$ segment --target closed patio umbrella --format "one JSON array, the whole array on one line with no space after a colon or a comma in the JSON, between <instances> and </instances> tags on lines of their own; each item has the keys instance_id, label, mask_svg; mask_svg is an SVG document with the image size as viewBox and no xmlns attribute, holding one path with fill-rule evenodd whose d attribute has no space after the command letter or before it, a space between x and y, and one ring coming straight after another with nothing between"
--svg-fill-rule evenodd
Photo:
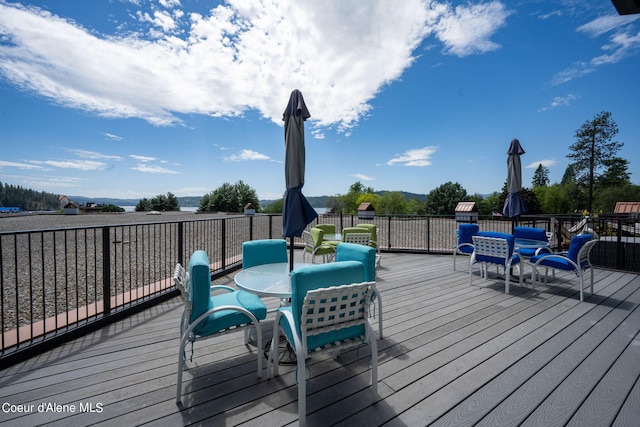
<instances>
[{"instance_id":1,"label":"closed patio umbrella","mask_svg":"<svg viewBox=\"0 0 640 427\"><path fill-rule=\"evenodd\" d=\"M304 102L302 93L297 89L292 91L288 104L283 114L285 139L285 169L286 191L283 206L283 237L291 237L290 248L290 268L293 269L294 237L300 237L307 225L317 217L317 213L301 192L304 184L305 164L304 121L311 116Z\"/></svg>"},{"instance_id":2,"label":"closed patio umbrella","mask_svg":"<svg viewBox=\"0 0 640 427\"><path fill-rule=\"evenodd\" d=\"M526 153L517 139L513 139L508 150L507 167L508 172L507 181L507 195L502 213L509 218L515 218L527 211L520 192L522 186L521 163L520 155Z\"/></svg>"}]
</instances>

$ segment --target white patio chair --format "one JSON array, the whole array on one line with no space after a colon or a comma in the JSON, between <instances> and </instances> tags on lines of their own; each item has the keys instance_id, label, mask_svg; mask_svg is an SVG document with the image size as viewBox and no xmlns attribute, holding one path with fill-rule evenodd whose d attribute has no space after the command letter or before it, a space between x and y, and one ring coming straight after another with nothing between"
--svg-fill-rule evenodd
<instances>
[{"instance_id":1,"label":"white patio chair","mask_svg":"<svg viewBox=\"0 0 640 427\"><path fill-rule=\"evenodd\" d=\"M473 236L473 240L474 250L471 256L469 268L469 284L472 285L473 275L473 266L478 262L481 266L481 274L484 274L485 279L488 279L488 265L491 264L504 268L505 282L505 293L509 293L510 277L512 267L517 267L519 271L519 284L522 285L523 281L523 269L520 264L520 258L518 254L514 252L514 238L511 234L492 232L481 232L480 235Z\"/></svg>"},{"instance_id":2,"label":"white patio chair","mask_svg":"<svg viewBox=\"0 0 640 427\"><path fill-rule=\"evenodd\" d=\"M295 352L297 364L298 402L299 426L306 425L306 402L307 380L306 360L319 352L331 352L334 356L345 349L368 344L371 349L371 380L373 397L377 397L377 346L375 333L369 321L368 313L371 297L374 291L374 282L361 282L363 277L363 264L356 261L345 261L304 267L291 273L292 289L292 306L278 308L274 324L274 334L268 364L268 376L278 375L279 362L278 345L281 331Z\"/></svg>"}]
</instances>

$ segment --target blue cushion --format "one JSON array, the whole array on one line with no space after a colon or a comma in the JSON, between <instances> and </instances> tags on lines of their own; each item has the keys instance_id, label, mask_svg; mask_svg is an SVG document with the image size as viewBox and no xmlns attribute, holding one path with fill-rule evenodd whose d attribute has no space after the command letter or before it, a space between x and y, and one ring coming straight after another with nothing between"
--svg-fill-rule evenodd
<instances>
[{"instance_id":1,"label":"blue cushion","mask_svg":"<svg viewBox=\"0 0 640 427\"><path fill-rule=\"evenodd\" d=\"M546 242L548 241L545 229L540 228L530 227L516 226L518 227L514 227L514 233L513 231L514 238L519 239L528 239Z\"/></svg>"},{"instance_id":2,"label":"blue cushion","mask_svg":"<svg viewBox=\"0 0 640 427\"><path fill-rule=\"evenodd\" d=\"M458 252L467 253L465 254L470 254L472 253L474 249L472 245L473 244L464 244L464 246L457 247Z\"/></svg>"},{"instance_id":3,"label":"blue cushion","mask_svg":"<svg viewBox=\"0 0 640 427\"><path fill-rule=\"evenodd\" d=\"M263 240L255 240L243 242L242 251L242 256L243 268L247 268L258 265L274 263L284 263L288 262L286 241L282 239L265 239Z\"/></svg>"},{"instance_id":4,"label":"blue cushion","mask_svg":"<svg viewBox=\"0 0 640 427\"><path fill-rule=\"evenodd\" d=\"M476 234L479 236L495 238L499 238L507 240L509 249L508 248L509 256L513 256L514 244L515 237L511 234L499 232L483 231ZM504 266L506 264L506 260L500 258L488 256L478 255L475 259L480 262L485 262L502 265ZM515 255L510 265L514 265L518 264L520 260L519 256Z\"/></svg>"},{"instance_id":5,"label":"blue cushion","mask_svg":"<svg viewBox=\"0 0 640 427\"><path fill-rule=\"evenodd\" d=\"M307 291L315 289L354 283L360 283L364 281L364 268L361 262L354 261L345 261L332 263L311 265L294 270L291 274L292 294L292 307L285 307L278 310L291 310L298 336L301 336L300 322L302 305ZM313 336L308 338L307 348L312 349L340 340L364 334L365 330L362 325ZM291 338L291 333L285 321L281 321L280 324L285 334L289 337L290 343L295 342Z\"/></svg>"},{"instance_id":6,"label":"blue cushion","mask_svg":"<svg viewBox=\"0 0 640 427\"><path fill-rule=\"evenodd\" d=\"M373 247L350 243L340 243L337 247L335 262L348 261L357 261L362 263L364 267L364 281L376 281L376 275L375 262L376 252Z\"/></svg>"},{"instance_id":7,"label":"blue cushion","mask_svg":"<svg viewBox=\"0 0 640 427\"><path fill-rule=\"evenodd\" d=\"M580 235L574 236L571 240L567 255L568 258L577 263L577 258L578 254L581 249L587 242L591 240L592 236L591 234L582 234Z\"/></svg>"},{"instance_id":8,"label":"blue cushion","mask_svg":"<svg viewBox=\"0 0 640 427\"><path fill-rule=\"evenodd\" d=\"M547 236L545 230L541 228L530 227L516 226L513 233L515 239L527 239L540 241L544 242L548 242ZM522 248L519 250L519 254L526 257L531 257L536 254L537 248Z\"/></svg>"},{"instance_id":9,"label":"blue cushion","mask_svg":"<svg viewBox=\"0 0 640 427\"><path fill-rule=\"evenodd\" d=\"M577 264L577 257L580 250L592 237L590 234L581 234L572 238L570 244L568 252L565 256L572 261ZM547 267L572 271L576 268L565 259L554 257L549 259L544 259L538 264ZM536 263L539 259L544 257L544 253L540 255L530 258L530 263ZM585 261L582 266L583 267L588 263Z\"/></svg>"},{"instance_id":10,"label":"blue cushion","mask_svg":"<svg viewBox=\"0 0 640 427\"><path fill-rule=\"evenodd\" d=\"M458 228L458 245L465 243L472 243L472 236L477 235L479 231L479 226L476 224L460 224ZM461 248L462 252L466 252L466 251Z\"/></svg>"}]
</instances>

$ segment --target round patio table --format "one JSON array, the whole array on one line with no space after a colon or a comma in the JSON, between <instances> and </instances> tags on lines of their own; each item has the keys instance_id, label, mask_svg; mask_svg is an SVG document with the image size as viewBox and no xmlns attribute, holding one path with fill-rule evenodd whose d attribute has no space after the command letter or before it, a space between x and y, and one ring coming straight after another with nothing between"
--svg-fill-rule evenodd
<instances>
[{"instance_id":1,"label":"round patio table","mask_svg":"<svg viewBox=\"0 0 640 427\"><path fill-rule=\"evenodd\" d=\"M262 297L277 297L283 299L287 299L291 298L290 264L286 263L272 263L259 265L244 269L238 272L234 277L234 281L239 288ZM312 264L304 263L294 263L294 270Z\"/></svg>"}]
</instances>

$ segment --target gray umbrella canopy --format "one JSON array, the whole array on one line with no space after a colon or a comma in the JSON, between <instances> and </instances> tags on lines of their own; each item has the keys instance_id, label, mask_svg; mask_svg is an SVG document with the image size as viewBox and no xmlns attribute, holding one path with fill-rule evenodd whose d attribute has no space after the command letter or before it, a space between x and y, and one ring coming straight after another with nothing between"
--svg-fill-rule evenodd
<instances>
[{"instance_id":1,"label":"gray umbrella canopy","mask_svg":"<svg viewBox=\"0 0 640 427\"><path fill-rule=\"evenodd\" d=\"M305 155L304 122L310 115L303 98L302 94L299 90L295 90L291 93L289 102L283 114L285 139L285 170L286 190L283 207L283 237L300 237L307 225L317 217L317 213L301 192L304 184L305 166ZM293 252L289 259L293 264ZM293 250L293 242L291 242L291 253Z\"/></svg>"},{"instance_id":2,"label":"gray umbrella canopy","mask_svg":"<svg viewBox=\"0 0 640 427\"><path fill-rule=\"evenodd\" d=\"M517 139L513 139L508 150L507 165L507 193L503 210L503 214L510 218L516 217L526 212L526 208L521 196L520 191L522 187L521 160L520 156L525 152Z\"/></svg>"}]
</instances>

